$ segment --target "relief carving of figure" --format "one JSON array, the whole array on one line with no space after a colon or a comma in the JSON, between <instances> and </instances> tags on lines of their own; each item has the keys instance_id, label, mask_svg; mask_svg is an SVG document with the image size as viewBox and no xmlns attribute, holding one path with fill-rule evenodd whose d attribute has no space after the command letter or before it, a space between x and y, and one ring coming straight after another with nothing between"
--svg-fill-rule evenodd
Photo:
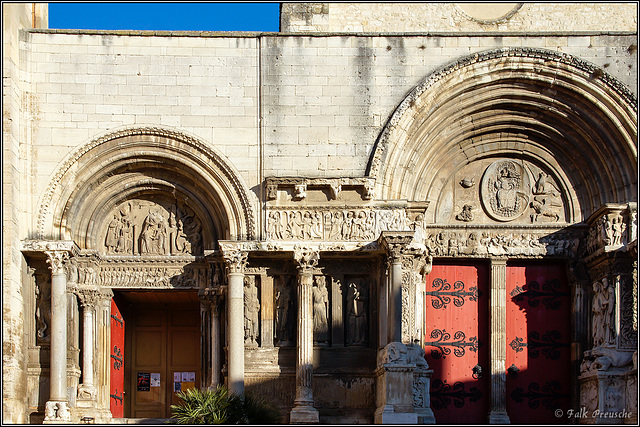
<instances>
[{"instance_id":1,"label":"relief carving of figure","mask_svg":"<svg viewBox=\"0 0 640 427\"><path fill-rule=\"evenodd\" d=\"M368 292L361 279L357 279L350 282L348 286L347 301L347 336L346 343L352 345L365 345L367 341L368 328L367 309Z\"/></svg>"},{"instance_id":2,"label":"relief carving of figure","mask_svg":"<svg viewBox=\"0 0 640 427\"><path fill-rule=\"evenodd\" d=\"M281 276L277 278L278 282L275 293L276 311L276 338L280 344L289 344L291 341L291 334L289 326L289 316L291 301L291 293L290 288L286 285L284 277Z\"/></svg>"},{"instance_id":3,"label":"relief carving of figure","mask_svg":"<svg viewBox=\"0 0 640 427\"><path fill-rule=\"evenodd\" d=\"M152 212L145 218L140 238L140 253L144 255L145 254L162 255L166 254L166 244L167 234L166 225L163 217L158 212Z\"/></svg>"},{"instance_id":4,"label":"relief carving of figure","mask_svg":"<svg viewBox=\"0 0 640 427\"><path fill-rule=\"evenodd\" d=\"M623 234L627 226L624 224L622 216L618 215L612 219L611 223L612 233L612 239L611 245L621 245L623 238Z\"/></svg>"},{"instance_id":5,"label":"relief carving of figure","mask_svg":"<svg viewBox=\"0 0 640 427\"><path fill-rule=\"evenodd\" d=\"M329 327L328 323L329 303L328 291L326 285L326 280L325 276L316 276L313 288L313 313L314 335L314 341L321 343L327 343L329 340Z\"/></svg>"},{"instance_id":6,"label":"relief carving of figure","mask_svg":"<svg viewBox=\"0 0 640 427\"><path fill-rule=\"evenodd\" d=\"M301 212L291 212L289 216L288 231L290 238L295 239L301 239L303 235L303 231L302 216Z\"/></svg>"},{"instance_id":7,"label":"relief carving of figure","mask_svg":"<svg viewBox=\"0 0 640 427\"><path fill-rule=\"evenodd\" d=\"M115 253L121 233L122 225L121 221L118 218L117 214L114 214L113 218L109 223L106 237L105 241L105 245L107 248L108 253Z\"/></svg>"},{"instance_id":8,"label":"relief carving of figure","mask_svg":"<svg viewBox=\"0 0 640 427\"><path fill-rule=\"evenodd\" d=\"M38 281L36 283L36 310L35 314L36 316L36 333L38 342L50 342L51 308L51 286L50 279L46 276L39 276L45 278L42 282Z\"/></svg>"},{"instance_id":9,"label":"relief carving of figure","mask_svg":"<svg viewBox=\"0 0 640 427\"><path fill-rule=\"evenodd\" d=\"M494 219L501 221L507 221L515 219L523 213L528 204L530 191L529 176L523 165L513 161L508 160L496 161L488 167L482 180L481 193L481 198L487 214Z\"/></svg>"},{"instance_id":10,"label":"relief carving of figure","mask_svg":"<svg viewBox=\"0 0 640 427\"><path fill-rule=\"evenodd\" d=\"M257 346L259 322L260 303L258 297L258 291L255 282L255 276L245 276L244 281L244 288L245 324L244 328L245 332L245 345Z\"/></svg>"},{"instance_id":11,"label":"relief carving of figure","mask_svg":"<svg viewBox=\"0 0 640 427\"><path fill-rule=\"evenodd\" d=\"M592 308L593 317L592 320L592 326L594 343L594 347L612 343L614 339L613 311L615 302L615 297L613 288L608 283L607 279L603 278L601 282L594 282L593 287L594 292Z\"/></svg>"},{"instance_id":12,"label":"relief carving of figure","mask_svg":"<svg viewBox=\"0 0 640 427\"><path fill-rule=\"evenodd\" d=\"M472 211L474 208L472 205L466 204L463 207L461 212L457 214L455 218L460 221L469 222L474 220L474 217Z\"/></svg>"},{"instance_id":13,"label":"relief carving of figure","mask_svg":"<svg viewBox=\"0 0 640 427\"><path fill-rule=\"evenodd\" d=\"M119 253L131 253L133 249L132 245L133 241L133 231L131 222L127 216L121 217L121 224L122 224L119 235L116 251Z\"/></svg>"}]
</instances>

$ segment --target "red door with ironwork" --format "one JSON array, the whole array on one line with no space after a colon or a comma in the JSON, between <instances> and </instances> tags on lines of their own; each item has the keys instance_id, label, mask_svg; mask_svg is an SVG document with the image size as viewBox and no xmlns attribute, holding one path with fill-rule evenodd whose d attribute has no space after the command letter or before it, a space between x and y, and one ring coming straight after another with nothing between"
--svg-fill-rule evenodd
<instances>
[{"instance_id":1,"label":"red door with ironwork","mask_svg":"<svg viewBox=\"0 0 640 427\"><path fill-rule=\"evenodd\" d=\"M467 423L485 423L488 415L490 399L490 370L488 350L489 346L487 321L488 317L488 267L483 264L441 264L434 264L430 273L426 278L425 348L427 361L434 372L431 383L431 406L438 423L454 424Z\"/></svg>"},{"instance_id":2,"label":"red door with ironwork","mask_svg":"<svg viewBox=\"0 0 640 427\"><path fill-rule=\"evenodd\" d=\"M567 422L566 415L558 417L557 414L566 414L570 403L570 298L564 265L549 263L542 264L522 263L507 265L506 339L507 395L506 403L508 416L513 424L554 424Z\"/></svg>"},{"instance_id":3,"label":"red door with ironwork","mask_svg":"<svg viewBox=\"0 0 640 427\"><path fill-rule=\"evenodd\" d=\"M113 298L111 301L111 321L110 362L110 410L114 418L124 418L124 349L125 339L124 320Z\"/></svg>"}]
</instances>

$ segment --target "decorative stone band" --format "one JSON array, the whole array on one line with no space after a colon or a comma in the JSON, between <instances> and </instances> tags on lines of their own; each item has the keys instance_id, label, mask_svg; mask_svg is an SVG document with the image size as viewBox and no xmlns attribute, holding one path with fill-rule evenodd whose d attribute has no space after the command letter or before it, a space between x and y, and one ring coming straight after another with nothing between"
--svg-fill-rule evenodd
<instances>
[{"instance_id":1,"label":"decorative stone band","mask_svg":"<svg viewBox=\"0 0 640 427\"><path fill-rule=\"evenodd\" d=\"M208 280L208 269L203 266L194 267L178 266L169 266L154 264L142 266L103 266L98 274L97 283L100 286L115 288L201 288L205 287Z\"/></svg>"},{"instance_id":2,"label":"decorative stone band","mask_svg":"<svg viewBox=\"0 0 640 427\"><path fill-rule=\"evenodd\" d=\"M293 199L298 201L306 198L306 192L308 188L329 189L332 200L336 200L343 188L348 187L359 189L362 196L362 200L370 200L374 198L373 189L374 180L370 178L315 178L293 177L270 177L265 179L266 196L267 200L277 200L279 191L293 190Z\"/></svg>"},{"instance_id":3,"label":"decorative stone band","mask_svg":"<svg viewBox=\"0 0 640 427\"><path fill-rule=\"evenodd\" d=\"M589 259L600 254L614 251L623 250L637 239L638 230L637 225L637 203L630 203L625 205L620 205L608 204L602 207L593 214L587 221L590 227L588 231L586 246L586 252Z\"/></svg>"}]
</instances>

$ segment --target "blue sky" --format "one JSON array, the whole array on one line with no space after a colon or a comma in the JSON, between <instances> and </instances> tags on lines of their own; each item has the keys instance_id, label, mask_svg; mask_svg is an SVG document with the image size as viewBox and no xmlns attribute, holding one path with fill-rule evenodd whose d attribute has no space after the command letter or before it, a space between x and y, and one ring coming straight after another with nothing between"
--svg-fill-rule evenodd
<instances>
[{"instance_id":1,"label":"blue sky","mask_svg":"<svg viewBox=\"0 0 640 427\"><path fill-rule=\"evenodd\" d=\"M279 31L279 3L253 2L188 2L175 3L169 2L146 2L142 3L124 2L63 3L51 2L49 6L49 28L60 29L134 30L167 30L190 31Z\"/></svg>"}]
</instances>

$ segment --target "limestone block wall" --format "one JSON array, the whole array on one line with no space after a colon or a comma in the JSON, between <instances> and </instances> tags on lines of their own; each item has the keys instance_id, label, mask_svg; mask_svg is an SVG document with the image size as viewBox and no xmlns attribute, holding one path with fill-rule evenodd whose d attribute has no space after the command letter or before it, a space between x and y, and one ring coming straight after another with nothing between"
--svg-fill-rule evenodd
<instances>
[{"instance_id":1,"label":"limestone block wall","mask_svg":"<svg viewBox=\"0 0 640 427\"><path fill-rule=\"evenodd\" d=\"M547 32L552 31L635 31L637 26L637 6L632 3L572 3L568 2L540 3L503 3L497 4L436 2L432 3L403 3L401 7L394 3L283 3L281 17L281 31L287 32L468 32L507 31Z\"/></svg>"},{"instance_id":2,"label":"limestone block wall","mask_svg":"<svg viewBox=\"0 0 640 427\"><path fill-rule=\"evenodd\" d=\"M442 66L472 53L505 47L532 47L564 52L598 65L636 92L637 80L637 37L633 35L534 36L458 35L384 35L374 36L344 35L216 34L208 33L50 31L35 30L24 34L24 90L22 94L24 126L24 161L25 181L20 189L20 203L27 219L20 232L25 238L33 228L42 194L57 166L75 150L107 132L131 126L164 126L194 135L217 150L229 160L258 198L262 198L261 181L267 176L363 177L374 144L388 118L413 87Z\"/></svg>"},{"instance_id":3,"label":"limestone block wall","mask_svg":"<svg viewBox=\"0 0 640 427\"><path fill-rule=\"evenodd\" d=\"M506 47L532 47L567 53L596 64L623 82L635 94L637 90L637 37L633 35L551 36L444 35L437 36L393 35L366 36L328 35L321 36L263 36L261 56L261 70L265 176L363 176L373 145L389 117L411 89L431 73L448 63L477 52Z\"/></svg>"},{"instance_id":4,"label":"limestone block wall","mask_svg":"<svg viewBox=\"0 0 640 427\"><path fill-rule=\"evenodd\" d=\"M3 233L2 262L2 296L3 318L2 326L3 344L3 384L2 388L3 422L20 423L29 422L25 419L26 409L26 349L23 342L24 332L24 304L21 279L26 266L20 252L20 193L24 175L20 163L21 151L20 142L23 132L22 109L29 100L22 98L23 86L21 71L21 49L20 30L24 28L46 28L48 24L48 11L46 5L35 3L12 3L2 5L3 63L2 67L3 87L2 96L3 121L2 144L2 164L3 169L2 192L3 209L2 226Z\"/></svg>"},{"instance_id":5,"label":"limestone block wall","mask_svg":"<svg viewBox=\"0 0 640 427\"><path fill-rule=\"evenodd\" d=\"M29 49L24 53L27 60L27 90L32 101L28 112L30 141L26 168L31 174L31 180L23 193L28 214L38 212L37 204L55 169L71 152L104 134L124 127L141 126L162 126L188 133L210 144L232 162L248 185L255 186L258 180L258 50L256 37L199 37L130 32L100 33L65 32L49 33L37 32L27 34Z\"/></svg>"}]
</instances>

